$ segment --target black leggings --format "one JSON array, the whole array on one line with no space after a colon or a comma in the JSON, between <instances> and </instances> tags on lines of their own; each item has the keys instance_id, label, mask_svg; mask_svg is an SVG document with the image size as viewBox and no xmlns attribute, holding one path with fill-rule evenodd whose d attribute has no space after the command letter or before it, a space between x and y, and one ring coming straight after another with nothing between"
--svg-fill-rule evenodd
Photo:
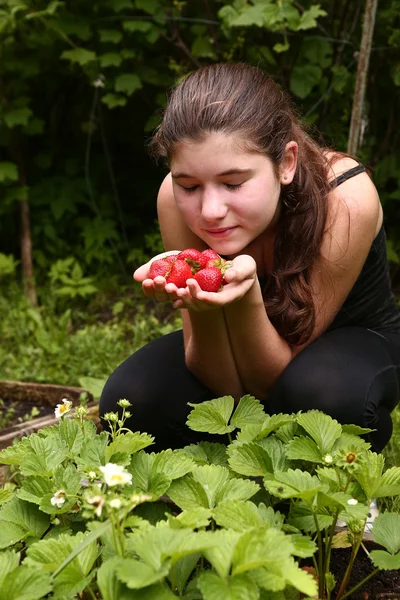
<instances>
[{"instance_id":1,"label":"black leggings","mask_svg":"<svg viewBox=\"0 0 400 600\"><path fill-rule=\"evenodd\" d=\"M327 332L297 355L290 363L275 383L264 403L266 413L293 413L300 410L319 409L341 422L376 429L369 437L373 451L380 452L388 442L392 433L392 422L390 414L399 401L400 367L400 333L377 332L359 327L346 327ZM126 397L132 404L132 415L126 424L131 430L149 433L155 437L155 444L148 449L158 451L167 448L178 448L201 440L225 441L222 436L202 434L190 430L185 424L191 408L187 403L198 403L215 398L215 394L208 389L185 367L183 336L180 330L157 339L142 348L123 362L111 375L105 385L100 401L100 415L118 409L116 401Z\"/></svg>"}]
</instances>

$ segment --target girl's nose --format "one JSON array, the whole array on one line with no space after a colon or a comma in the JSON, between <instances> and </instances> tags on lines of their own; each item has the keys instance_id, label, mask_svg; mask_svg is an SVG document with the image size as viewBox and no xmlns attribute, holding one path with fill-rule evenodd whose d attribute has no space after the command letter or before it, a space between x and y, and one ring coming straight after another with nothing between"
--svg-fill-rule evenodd
<instances>
[{"instance_id":1,"label":"girl's nose","mask_svg":"<svg viewBox=\"0 0 400 600\"><path fill-rule=\"evenodd\" d=\"M225 217L227 211L227 207L225 203L220 194L215 191L209 191L204 193L202 200L202 214L203 218L207 221L211 221L220 220Z\"/></svg>"}]
</instances>

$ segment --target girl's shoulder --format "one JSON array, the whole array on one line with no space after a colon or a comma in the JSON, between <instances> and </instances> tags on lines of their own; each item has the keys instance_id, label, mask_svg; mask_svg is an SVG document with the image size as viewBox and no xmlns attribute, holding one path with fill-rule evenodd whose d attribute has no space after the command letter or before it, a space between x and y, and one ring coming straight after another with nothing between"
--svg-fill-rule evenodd
<instances>
[{"instance_id":1,"label":"girl's shoulder","mask_svg":"<svg viewBox=\"0 0 400 600\"><path fill-rule=\"evenodd\" d=\"M358 221L358 225L363 225L368 228L373 227L377 235L381 227L383 219L383 213L378 193L376 188L370 176L367 171L358 172L354 167L359 167L361 163L350 157L332 153L327 155L329 163L328 180L332 185L336 180L339 184L332 187L332 191L328 194L328 222L333 224L338 213L344 212L349 219L349 223ZM347 173L354 175L347 178L341 178Z\"/></svg>"}]
</instances>

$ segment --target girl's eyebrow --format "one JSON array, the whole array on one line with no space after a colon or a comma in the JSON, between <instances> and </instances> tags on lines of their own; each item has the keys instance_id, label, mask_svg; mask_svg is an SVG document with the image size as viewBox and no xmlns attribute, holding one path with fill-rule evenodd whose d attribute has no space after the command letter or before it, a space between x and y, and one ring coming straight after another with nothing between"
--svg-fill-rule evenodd
<instances>
[{"instance_id":1,"label":"girl's eyebrow","mask_svg":"<svg viewBox=\"0 0 400 600\"><path fill-rule=\"evenodd\" d=\"M235 169L230 169L223 172L219 173L216 175L217 177L230 175L235 174L245 174L245 175L253 173L253 169L245 169L233 168ZM176 173L171 173L171 175L173 179L184 178L192 178L193 176L189 174L182 172L178 172Z\"/></svg>"}]
</instances>

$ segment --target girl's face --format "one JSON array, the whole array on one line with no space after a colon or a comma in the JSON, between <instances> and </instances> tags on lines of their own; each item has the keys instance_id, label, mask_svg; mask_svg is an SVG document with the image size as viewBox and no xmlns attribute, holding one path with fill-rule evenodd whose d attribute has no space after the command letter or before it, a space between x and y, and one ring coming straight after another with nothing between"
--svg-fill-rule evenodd
<instances>
[{"instance_id":1,"label":"girl's face","mask_svg":"<svg viewBox=\"0 0 400 600\"><path fill-rule=\"evenodd\" d=\"M221 133L211 133L203 141L192 141L179 143L175 148L171 162L171 170L175 200L178 208L187 226L210 247L220 254L230 256L239 253L269 228L273 228L279 217L280 182L275 173L271 160L261 153L242 150L234 137Z\"/></svg>"}]
</instances>

